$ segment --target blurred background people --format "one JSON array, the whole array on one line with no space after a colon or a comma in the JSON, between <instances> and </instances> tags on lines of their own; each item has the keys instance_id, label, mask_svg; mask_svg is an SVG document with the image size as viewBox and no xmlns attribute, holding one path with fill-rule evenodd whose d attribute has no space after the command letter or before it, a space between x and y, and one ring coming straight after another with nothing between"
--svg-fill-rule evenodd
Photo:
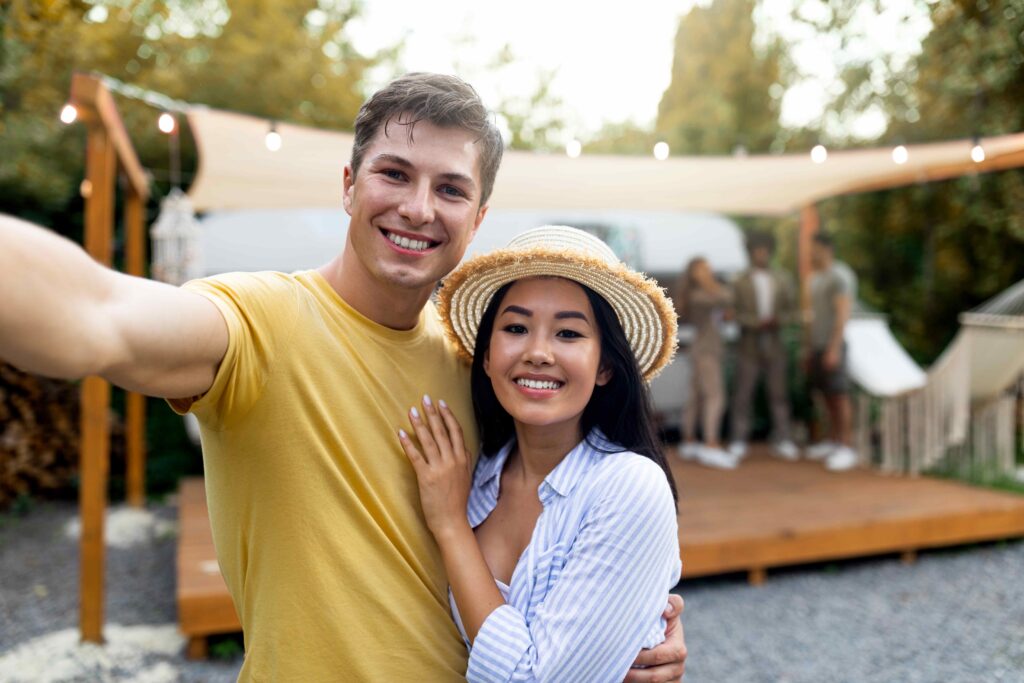
<instances>
[{"instance_id":1,"label":"blurred background people","mask_svg":"<svg viewBox=\"0 0 1024 683\"><path fill-rule=\"evenodd\" d=\"M782 326L796 321L797 307L792 278L782 270L770 267L775 245L773 236L766 233L753 233L747 240L750 265L734 283L734 310L740 333L737 349L731 420L732 441L728 452L738 459L747 453L747 443L750 436L752 406L759 379L764 376L772 421L771 440L774 454L788 460L798 460L799 452L791 437L789 397L787 379L787 357L781 333Z\"/></svg>"},{"instance_id":2,"label":"blurred background people","mask_svg":"<svg viewBox=\"0 0 1024 683\"><path fill-rule=\"evenodd\" d=\"M679 447L679 453L683 458L694 459L704 465L725 469L735 469L738 459L723 449L720 440L721 421L725 405L725 394L722 363L723 347L720 325L733 298L729 289L717 281L707 259L697 256L689 262L676 287L675 303L681 318L694 327L694 335L689 351L691 370L691 388L682 415L683 440ZM698 418L701 424L702 444L696 439Z\"/></svg>"},{"instance_id":3,"label":"blurred background people","mask_svg":"<svg viewBox=\"0 0 1024 683\"><path fill-rule=\"evenodd\" d=\"M811 252L813 272L810 282L810 318L806 329L808 347L805 363L808 385L812 393L822 397L827 413L830 437L808 448L807 455L814 459L825 459L828 470L839 471L851 469L858 463L858 457L852 446L852 404L849 394L849 381L846 371L846 348L844 340L844 330L851 313L856 279L851 269L839 269L835 260L833 240L827 235L819 233L814 236Z\"/></svg>"}]
</instances>

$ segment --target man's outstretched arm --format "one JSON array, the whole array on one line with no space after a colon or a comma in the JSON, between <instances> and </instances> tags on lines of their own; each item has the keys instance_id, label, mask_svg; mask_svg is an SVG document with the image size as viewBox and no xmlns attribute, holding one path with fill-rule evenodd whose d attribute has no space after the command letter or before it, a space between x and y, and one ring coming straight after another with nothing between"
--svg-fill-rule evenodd
<instances>
[{"instance_id":1,"label":"man's outstretched arm","mask_svg":"<svg viewBox=\"0 0 1024 683\"><path fill-rule=\"evenodd\" d=\"M14 219L0 217L0 358L24 370L53 377L76 378L97 374L124 388L155 396L174 398L199 395L208 390L227 347L227 326L215 305L203 297L165 284L121 274L97 264L77 245L53 233Z\"/></svg>"}]
</instances>

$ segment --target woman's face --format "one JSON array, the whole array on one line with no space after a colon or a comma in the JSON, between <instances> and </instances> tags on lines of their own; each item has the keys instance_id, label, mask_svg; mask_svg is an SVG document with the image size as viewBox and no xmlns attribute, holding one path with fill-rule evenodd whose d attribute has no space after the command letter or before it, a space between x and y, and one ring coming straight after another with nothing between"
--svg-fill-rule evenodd
<instances>
[{"instance_id":1,"label":"woman's face","mask_svg":"<svg viewBox=\"0 0 1024 683\"><path fill-rule=\"evenodd\" d=\"M567 429L578 430L579 419L595 388L608 382L611 374L600 367L600 334L589 299L580 285L569 280L551 277L521 279L512 285L499 305L489 346L484 359L484 369L491 381L497 399L518 424L549 427L564 424Z\"/></svg>"}]
</instances>

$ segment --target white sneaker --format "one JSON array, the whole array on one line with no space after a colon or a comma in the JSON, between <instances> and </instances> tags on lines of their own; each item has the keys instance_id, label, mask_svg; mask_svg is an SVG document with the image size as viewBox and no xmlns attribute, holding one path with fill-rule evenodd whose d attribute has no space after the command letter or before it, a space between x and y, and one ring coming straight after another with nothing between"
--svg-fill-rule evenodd
<instances>
[{"instance_id":1,"label":"white sneaker","mask_svg":"<svg viewBox=\"0 0 1024 683\"><path fill-rule=\"evenodd\" d=\"M815 460L820 460L824 459L839 448L839 444L829 441L822 441L808 447L805 452L808 459Z\"/></svg>"},{"instance_id":2,"label":"white sneaker","mask_svg":"<svg viewBox=\"0 0 1024 683\"><path fill-rule=\"evenodd\" d=\"M739 460L736 457L721 449L704 446L700 446L699 451L696 457L697 461L706 466L721 469L736 469Z\"/></svg>"},{"instance_id":3,"label":"white sneaker","mask_svg":"<svg viewBox=\"0 0 1024 683\"><path fill-rule=\"evenodd\" d=\"M732 441L728 448L728 453L737 459L742 459L747 454L747 446L746 442L738 441Z\"/></svg>"},{"instance_id":4,"label":"white sneaker","mask_svg":"<svg viewBox=\"0 0 1024 683\"><path fill-rule=\"evenodd\" d=\"M849 470L857 466L859 459L857 453L847 446L843 445L828 456L825 466L828 471L844 471Z\"/></svg>"},{"instance_id":5,"label":"white sneaker","mask_svg":"<svg viewBox=\"0 0 1024 683\"><path fill-rule=\"evenodd\" d=\"M773 453L779 458L790 461L795 461L799 459L799 451L796 445L791 440L783 440L774 444L773 449Z\"/></svg>"},{"instance_id":6,"label":"white sneaker","mask_svg":"<svg viewBox=\"0 0 1024 683\"><path fill-rule=\"evenodd\" d=\"M676 450L680 457L685 460L691 460L697 458L701 447L699 443L695 442L683 442L678 445Z\"/></svg>"}]
</instances>

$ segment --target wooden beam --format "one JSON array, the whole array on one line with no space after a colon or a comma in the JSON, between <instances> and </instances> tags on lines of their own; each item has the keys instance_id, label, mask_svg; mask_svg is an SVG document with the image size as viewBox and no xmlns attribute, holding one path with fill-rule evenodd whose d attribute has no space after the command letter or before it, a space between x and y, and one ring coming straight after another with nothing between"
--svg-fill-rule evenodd
<instances>
[{"instance_id":1,"label":"wooden beam","mask_svg":"<svg viewBox=\"0 0 1024 683\"><path fill-rule=\"evenodd\" d=\"M126 494L129 505L141 508L145 503L145 464L146 460L145 443L145 396L132 392L126 393ZM140 277L144 276L145 264L144 200L131 188L125 199L124 217L125 231L125 269L128 274Z\"/></svg>"},{"instance_id":2,"label":"wooden beam","mask_svg":"<svg viewBox=\"0 0 1024 683\"><path fill-rule=\"evenodd\" d=\"M81 392L80 483L79 504L81 527L80 550L80 633L83 641L103 643L104 581L105 550L104 545L104 527L109 459L109 383L98 377L88 377L83 382ZM90 125L87 141L86 182L82 184L85 196L85 249L92 257L104 265L110 265L112 254L116 155L112 140L102 125Z\"/></svg>"},{"instance_id":3,"label":"wooden beam","mask_svg":"<svg viewBox=\"0 0 1024 683\"><path fill-rule=\"evenodd\" d=\"M810 310L810 297L809 282L812 269L811 258L811 248L814 236L820 228L820 219L818 211L815 205L808 205L800 211L800 228L798 242L798 271L800 282L800 299L801 311L806 315Z\"/></svg>"},{"instance_id":4,"label":"wooden beam","mask_svg":"<svg viewBox=\"0 0 1024 683\"><path fill-rule=\"evenodd\" d=\"M99 77L93 74L75 73L72 78L70 102L78 108L80 117L91 126L102 125L110 137L121 168L125 175L133 192L139 196L144 203L149 198L149 178L138 159L111 94Z\"/></svg>"}]
</instances>

